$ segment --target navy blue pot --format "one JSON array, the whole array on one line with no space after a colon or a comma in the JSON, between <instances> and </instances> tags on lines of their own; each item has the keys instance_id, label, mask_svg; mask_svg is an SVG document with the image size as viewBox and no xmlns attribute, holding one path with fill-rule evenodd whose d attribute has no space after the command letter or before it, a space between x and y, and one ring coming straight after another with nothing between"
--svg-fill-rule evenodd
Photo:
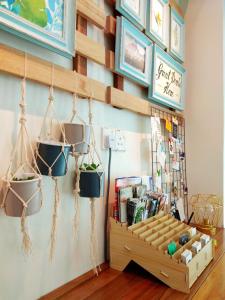
<instances>
[{"instance_id":1,"label":"navy blue pot","mask_svg":"<svg viewBox=\"0 0 225 300\"><path fill-rule=\"evenodd\" d=\"M81 171L80 176L80 197L94 198L98 198L104 195L104 176L103 172L87 171Z\"/></svg>"},{"instance_id":2,"label":"navy blue pot","mask_svg":"<svg viewBox=\"0 0 225 300\"><path fill-rule=\"evenodd\" d=\"M38 145L38 150L39 156L37 156L37 164L41 174L49 176L49 170L48 166L49 166L53 169L52 170L51 176L57 177L58 176L64 176L67 172L67 164L69 156L70 149L70 145L65 145L64 148L64 152L61 153L62 147L62 145L55 143L50 143L40 142ZM46 163L46 164L40 159L42 158ZM57 161L54 163L54 162L57 158ZM53 166L52 166L53 162L54 164Z\"/></svg>"}]
</instances>

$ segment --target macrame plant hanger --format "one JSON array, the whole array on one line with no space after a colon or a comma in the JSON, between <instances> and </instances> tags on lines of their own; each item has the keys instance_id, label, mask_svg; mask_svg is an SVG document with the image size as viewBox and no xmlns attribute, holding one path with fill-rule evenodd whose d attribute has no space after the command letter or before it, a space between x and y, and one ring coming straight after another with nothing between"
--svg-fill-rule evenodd
<instances>
[{"instance_id":1,"label":"macrame plant hanger","mask_svg":"<svg viewBox=\"0 0 225 300\"><path fill-rule=\"evenodd\" d=\"M15 201L19 201L22 205L21 224L22 240L22 244L25 254L29 254L31 251L31 242L26 223L26 218L28 209L32 202L33 201L37 200L37 197L40 196L40 208L43 202L42 185L42 177L38 168L35 157L34 151L32 145L26 126L26 111L25 109L26 105L25 101L26 97L26 84L27 62L27 56L25 52L24 73L24 78L22 79L21 94L21 99L19 104L20 108L20 117L19 121L20 127L15 146L11 156L10 162L5 176L3 179L3 195L2 208L6 209L8 198L10 195L15 197ZM27 174L31 175L31 171L36 183L31 194L28 199L24 199L21 195L24 193L20 191L22 190L16 191L14 186L16 182L19 183L16 178L21 176L21 174ZM27 182L32 182L28 179L20 179L22 183ZM32 162L30 164L30 157Z\"/></svg>"},{"instance_id":2,"label":"macrame plant hanger","mask_svg":"<svg viewBox=\"0 0 225 300\"><path fill-rule=\"evenodd\" d=\"M73 105L72 116L70 120L70 124L74 122L75 118L77 118L79 122L83 125L82 128L82 140L78 142L72 144L72 155L75 160L75 178L73 194L74 196L74 206L75 212L73 226L74 230L74 234L75 238L77 236L78 228L80 220L80 185L79 187L80 180L80 176L79 161L81 158L81 165L85 157L83 156L86 154L79 152L81 151L77 151L77 146L84 144L87 144L89 148L89 143L88 145L85 138L86 134L86 128L87 124L86 123L79 115L77 111L77 96L74 92L73 97Z\"/></svg>"},{"instance_id":3,"label":"macrame plant hanger","mask_svg":"<svg viewBox=\"0 0 225 300\"><path fill-rule=\"evenodd\" d=\"M49 257L51 261L54 256L55 247L56 241L56 233L58 213L58 209L60 201L60 194L58 184L58 177L52 174L53 168L61 157L63 157L67 166L68 161L64 151L65 151L65 147L66 143L65 138L65 134L61 124L55 116L54 103L55 98L54 95L54 65L52 65L51 85L49 88L48 106L44 117L40 133L38 140L36 151L36 156L48 170L47 176L51 177L54 182L54 205L52 219L51 237L50 244L50 252ZM50 164L43 158L40 152L39 147L41 141L46 140L53 143L59 140L54 134L53 130L54 120L55 120L60 129L61 134L62 138L61 150L52 163Z\"/></svg>"},{"instance_id":4,"label":"macrame plant hanger","mask_svg":"<svg viewBox=\"0 0 225 300\"><path fill-rule=\"evenodd\" d=\"M91 259L92 263L94 272L95 272L97 276L99 274L97 273L101 271L101 269L97 262L98 242L96 228L96 199L98 198L90 198L91 216L91 221L90 250ZM93 125L92 101L92 94L88 101L89 107L89 124L91 132L90 143L88 157L88 161L92 163L97 159L99 163L99 167L103 170L103 165L99 154L96 147L96 142L94 130ZM103 176L103 172L97 172L99 177Z\"/></svg>"}]
</instances>

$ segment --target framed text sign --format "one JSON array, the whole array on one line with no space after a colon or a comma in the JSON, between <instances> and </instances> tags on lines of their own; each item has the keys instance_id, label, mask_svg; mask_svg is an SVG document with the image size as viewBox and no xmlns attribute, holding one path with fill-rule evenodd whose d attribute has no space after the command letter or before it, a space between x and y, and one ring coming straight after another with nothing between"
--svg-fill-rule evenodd
<instances>
[{"instance_id":1,"label":"framed text sign","mask_svg":"<svg viewBox=\"0 0 225 300\"><path fill-rule=\"evenodd\" d=\"M161 103L165 105L183 111L184 107L185 69L177 62L165 52L160 48L156 44L154 47L154 57L153 68L152 81L153 79L152 85L149 89L149 98L157 102Z\"/></svg>"}]
</instances>

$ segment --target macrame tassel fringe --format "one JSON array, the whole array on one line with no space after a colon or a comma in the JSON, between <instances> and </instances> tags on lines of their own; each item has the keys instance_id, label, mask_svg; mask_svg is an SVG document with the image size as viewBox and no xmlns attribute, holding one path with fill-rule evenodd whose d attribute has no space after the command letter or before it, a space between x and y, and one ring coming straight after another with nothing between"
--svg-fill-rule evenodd
<instances>
[{"instance_id":1,"label":"macrame tassel fringe","mask_svg":"<svg viewBox=\"0 0 225 300\"><path fill-rule=\"evenodd\" d=\"M80 221L80 201L79 197L80 189L79 185L80 183L80 172L78 163L79 159L79 155L75 155L75 188L73 192L74 192L74 207L75 211L74 218L74 227L73 225L74 231L74 237L76 238L77 236L79 223Z\"/></svg>"},{"instance_id":2,"label":"macrame tassel fringe","mask_svg":"<svg viewBox=\"0 0 225 300\"><path fill-rule=\"evenodd\" d=\"M51 239L50 254L50 258L51 262L54 256L55 247L56 239L56 229L58 213L58 208L60 200L58 185L58 179L53 177L53 179L55 183L55 192L54 207L52 219Z\"/></svg>"},{"instance_id":3,"label":"macrame tassel fringe","mask_svg":"<svg viewBox=\"0 0 225 300\"><path fill-rule=\"evenodd\" d=\"M25 208L24 206L23 211L21 218L21 225L22 239L22 243L23 249L26 255L29 255L31 252L32 245L31 242L27 229L26 222L26 206Z\"/></svg>"},{"instance_id":4,"label":"macrame tassel fringe","mask_svg":"<svg viewBox=\"0 0 225 300\"><path fill-rule=\"evenodd\" d=\"M95 206L95 198L90 198L91 212L91 233L90 240L91 244L90 247L91 247L90 251L93 268L94 273L98 276L98 274L101 270L100 266L97 263L97 254L98 250L97 245L96 225L96 221Z\"/></svg>"}]
</instances>

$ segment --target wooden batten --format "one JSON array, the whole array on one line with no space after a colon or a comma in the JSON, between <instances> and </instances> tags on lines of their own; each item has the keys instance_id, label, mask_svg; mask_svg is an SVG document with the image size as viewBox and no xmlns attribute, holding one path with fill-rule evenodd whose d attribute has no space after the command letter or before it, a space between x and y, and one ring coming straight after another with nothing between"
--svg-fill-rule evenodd
<instances>
[{"instance_id":1,"label":"wooden batten","mask_svg":"<svg viewBox=\"0 0 225 300\"><path fill-rule=\"evenodd\" d=\"M175 0L169 0L169 2L170 6L174 8L178 13L178 15L179 13L181 17L184 18L184 13L180 6L177 4Z\"/></svg>"},{"instance_id":2,"label":"wooden batten","mask_svg":"<svg viewBox=\"0 0 225 300\"><path fill-rule=\"evenodd\" d=\"M93 2L93 0L77 0L77 13L86 19L93 24L101 29L103 29L105 28L106 18L104 10Z\"/></svg>"},{"instance_id":3,"label":"wooden batten","mask_svg":"<svg viewBox=\"0 0 225 300\"><path fill-rule=\"evenodd\" d=\"M92 97L97 100L102 102L106 102L106 97L107 87L99 81L91 79L83 75L76 73L71 70L66 69L57 65L54 65L44 60L28 55L27 56L27 65L26 78L28 79L47 86L51 86L52 79L53 65L54 67L54 78L53 83L54 87L71 93L76 93L83 97ZM20 77L24 77L24 70L25 56L24 52L19 51L5 46L0 44L0 71L16 76Z\"/></svg>"},{"instance_id":4,"label":"wooden batten","mask_svg":"<svg viewBox=\"0 0 225 300\"><path fill-rule=\"evenodd\" d=\"M80 74L87 76L87 59L84 57L77 54L73 59L73 70L79 73ZM77 15L77 19L76 30L85 35L87 35L87 20L80 15Z\"/></svg>"},{"instance_id":5,"label":"wooden batten","mask_svg":"<svg viewBox=\"0 0 225 300\"><path fill-rule=\"evenodd\" d=\"M114 72L115 62L115 54L114 52L107 49L102 45L94 41L85 35L77 31L76 34L77 41L76 44L76 51L78 55L92 60L93 61L104 66L110 70L110 71Z\"/></svg>"},{"instance_id":6,"label":"wooden batten","mask_svg":"<svg viewBox=\"0 0 225 300\"><path fill-rule=\"evenodd\" d=\"M151 115L151 108L155 107L166 112L172 113L177 116L182 116L182 113L173 113L166 109L153 104L148 101L130 94L114 87L108 87L104 84L98 81L64 68L54 64L54 87L71 93L76 93L83 98L91 97L96 100L108 103L115 107L122 108L144 115L149 116ZM0 72L4 72L21 78L24 77L24 70L25 56L24 52L19 51L0 44ZM46 86L50 86L52 81L52 76L53 64L41 59L28 55L27 56L27 69L26 78L35 82L42 84ZM121 82L122 87L123 82Z\"/></svg>"},{"instance_id":7,"label":"wooden batten","mask_svg":"<svg viewBox=\"0 0 225 300\"><path fill-rule=\"evenodd\" d=\"M115 72L115 54L114 52L107 49L105 49L105 64L106 68L110 70L111 72Z\"/></svg>"},{"instance_id":8,"label":"wooden batten","mask_svg":"<svg viewBox=\"0 0 225 300\"><path fill-rule=\"evenodd\" d=\"M149 102L140 98L127 93L118 89L112 87L108 87L108 95L109 103L113 106L120 108L125 108L143 115L148 115L148 117L151 113L150 107L151 107Z\"/></svg>"},{"instance_id":9,"label":"wooden batten","mask_svg":"<svg viewBox=\"0 0 225 300\"><path fill-rule=\"evenodd\" d=\"M100 65L105 65L105 47L94 41L85 35L77 31L76 34L76 53L80 55L90 59L97 63L102 64Z\"/></svg>"},{"instance_id":10,"label":"wooden batten","mask_svg":"<svg viewBox=\"0 0 225 300\"><path fill-rule=\"evenodd\" d=\"M106 18L105 33L109 35L115 36L116 34L116 19L112 16L107 16Z\"/></svg>"},{"instance_id":11,"label":"wooden batten","mask_svg":"<svg viewBox=\"0 0 225 300\"><path fill-rule=\"evenodd\" d=\"M107 3L111 5L115 5L116 1L117 0L106 0Z\"/></svg>"}]
</instances>

